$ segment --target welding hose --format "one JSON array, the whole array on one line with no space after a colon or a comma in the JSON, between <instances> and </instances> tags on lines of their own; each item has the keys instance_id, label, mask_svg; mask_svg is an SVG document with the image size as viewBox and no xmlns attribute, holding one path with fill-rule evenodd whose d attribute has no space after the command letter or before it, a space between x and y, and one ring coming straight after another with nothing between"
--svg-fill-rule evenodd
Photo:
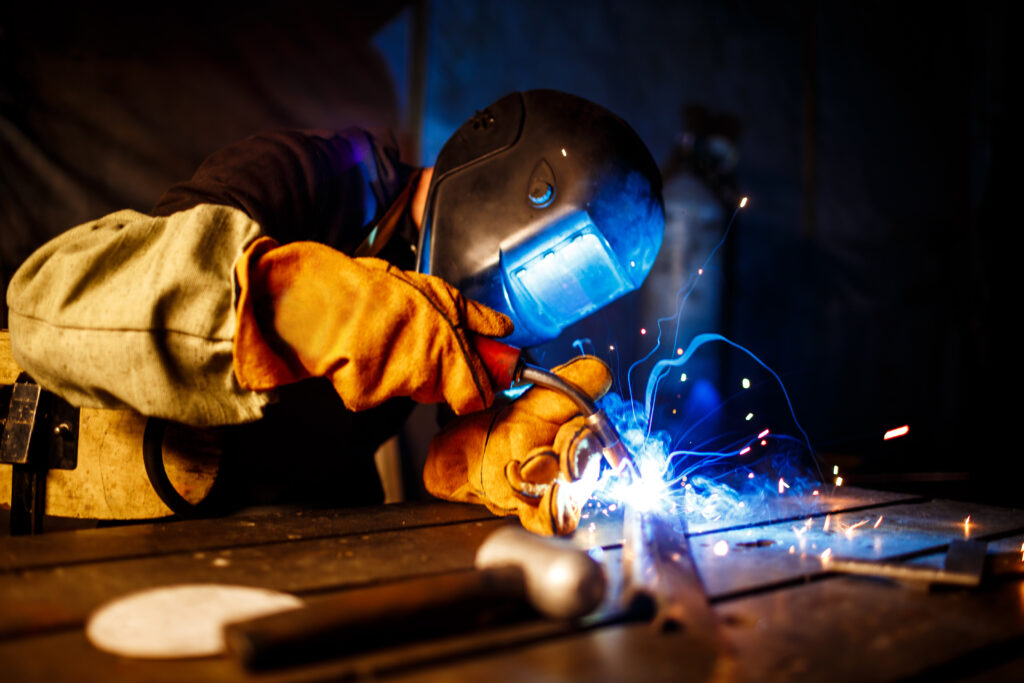
<instances>
[{"instance_id":1,"label":"welding hose","mask_svg":"<svg viewBox=\"0 0 1024 683\"><path fill-rule=\"evenodd\" d=\"M583 414L585 424L601 443L603 457L617 474L636 472L632 459L622 443L620 437L607 416L590 396L578 387L546 369L527 363L523 357L522 350L491 338L475 335L472 340L475 348L487 368L497 390L505 390L518 383L541 386L565 396L574 402Z\"/></svg>"}]
</instances>

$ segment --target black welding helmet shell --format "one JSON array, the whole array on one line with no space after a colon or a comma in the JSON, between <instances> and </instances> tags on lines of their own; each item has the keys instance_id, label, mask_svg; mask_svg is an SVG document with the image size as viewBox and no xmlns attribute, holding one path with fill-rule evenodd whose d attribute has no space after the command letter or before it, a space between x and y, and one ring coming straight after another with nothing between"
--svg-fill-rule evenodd
<instances>
[{"instance_id":1,"label":"black welding helmet shell","mask_svg":"<svg viewBox=\"0 0 1024 683\"><path fill-rule=\"evenodd\" d=\"M516 329L506 342L528 347L555 338L562 329L642 284L659 250L665 226L660 173L644 143L624 121L602 107L574 95L548 90L534 90L505 96L464 123L444 145L435 163L418 249L418 271L444 278L466 295L510 316Z\"/></svg>"}]
</instances>

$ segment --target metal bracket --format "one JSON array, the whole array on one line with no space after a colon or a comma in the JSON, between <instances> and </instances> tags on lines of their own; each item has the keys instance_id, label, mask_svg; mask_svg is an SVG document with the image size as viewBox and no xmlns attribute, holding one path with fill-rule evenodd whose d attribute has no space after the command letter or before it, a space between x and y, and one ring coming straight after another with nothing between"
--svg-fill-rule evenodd
<instances>
[{"instance_id":1,"label":"metal bracket","mask_svg":"<svg viewBox=\"0 0 1024 683\"><path fill-rule=\"evenodd\" d=\"M0 463L12 464L11 511L11 535L41 533L45 509L46 474L51 469L74 469L77 465L77 452L79 425L79 410L57 396L44 390L25 373L20 373L13 387L0 441Z\"/></svg>"},{"instance_id":2,"label":"metal bracket","mask_svg":"<svg viewBox=\"0 0 1024 683\"><path fill-rule=\"evenodd\" d=\"M0 445L0 462L23 465L29 463L29 455L40 399L41 388L33 382L22 381L27 376L22 373L14 385Z\"/></svg>"}]
</instances>

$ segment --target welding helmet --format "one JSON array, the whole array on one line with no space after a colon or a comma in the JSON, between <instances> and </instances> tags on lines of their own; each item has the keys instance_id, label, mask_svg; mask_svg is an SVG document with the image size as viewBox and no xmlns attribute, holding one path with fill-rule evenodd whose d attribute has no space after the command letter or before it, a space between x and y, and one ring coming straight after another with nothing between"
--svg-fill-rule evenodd
<instances>
[{"instance_id":1,"label":"welding helmet","mask_svg":"<svg viewBox=\"0 0 1024 683\"><path fill-rule=\"evenodd\" d=\"M444 145L435 163L418 249L418 271L442 277L465 295L510 316L516 329L505 341L520 346L531 346L554 338L566 327L642 284L656 257L665 230L660 173L647 148L628 124L607 110L582 98L556 91L538 90L509 94L467 120Z\"/></svg>"}]
</instances>

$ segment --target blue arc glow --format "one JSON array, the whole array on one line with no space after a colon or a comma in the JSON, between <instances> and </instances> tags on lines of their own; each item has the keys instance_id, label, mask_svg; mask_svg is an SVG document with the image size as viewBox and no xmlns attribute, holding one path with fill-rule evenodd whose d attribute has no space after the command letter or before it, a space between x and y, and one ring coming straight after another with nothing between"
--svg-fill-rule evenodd
<instances>
[{"instance_id":1,"label":"blue arc glow","mask_svg":"<svg viewBox=\"0 0 1024 683\"><path fill-rule=\"evenodd\" d=\"M629 367L625 377L628 394L632 398L632 373L662 349L662 323L675 321L675 332L665 358L655 362L647 379L643 404L611 392L598 402L613 424L634 460L638 474L630 480L600 472L600 458L592 458L582 480L569 484L577 500L591 499L591 505L608 510L624 502L641 510L659 509L681 512L693 520L744 522L759 508L770 505L781 496L818 493L821 477L820 470L817 479L807 476L806 457L818 467L808 435L797 418L789 393L778 374L746 347L717 333L698 334L686 345L679 344L680 320L683 308L705 269L728 235L739 209L734 212L720 240L688 283L677 295L675 316L658 319L658 335L653 349ZM722 342L746 355L772 376L780 390L801 440L754 422L755 413L743 408L741 427L716 434L686 448L679 448L695 430L711 418L718 417L734 398L750 396L751 384L744 382L744 391L721 402L712 388L713 401L692 400L704 379L689 377L680 370L700 348L711 342ZM686 423L656 429L658 394L668 376L690 382L688 405L701 407L701 413L683 411ZM583 353L583 343L575 346Z\"/></svg>"},{"instance_id":2,"label":"blue arc glow","mask_svg":"<svg viewBox=\"0 0 1024 683\"><path fill-rule=\"evenodd\" d=\"M674 308L674 315L664 317L657 320L658 333L655 346L643 357L633 363L627 371L627 387L632 397L632 372L639 366L651 358L661 349L662 341L662 323L675 321L675 330L673 336L673 347L677 346L683 310L688 300L711 261L728 237L734 224L740 209L746 206L748 197L743 197L741 203L733 212L720 239L709 253L695 275L691 275L688 285L681 289L676 295L677 301Z\"/></svg>"},{"instance_id":3,"label":"blue arc glow","mask_svg":"<svg viewBox=\"0 0 1024 683\"><path fill-rule=\"evenodd\" d=\"M682 356L658 361L653 368L648 380L645 397L645 414L649 422L653 413L654 399L660 382L671 370L681 367L692 355L698 348L711 341L721 341L741 351L747 355L773 376L777 382L782 392L795 425L803 437L809 451L813 452L809 438L797 418L789 395L781 379L776 372L745 347L716 333L703 333L694 338L688 346Z\"/></svg>"}]
</instances>

